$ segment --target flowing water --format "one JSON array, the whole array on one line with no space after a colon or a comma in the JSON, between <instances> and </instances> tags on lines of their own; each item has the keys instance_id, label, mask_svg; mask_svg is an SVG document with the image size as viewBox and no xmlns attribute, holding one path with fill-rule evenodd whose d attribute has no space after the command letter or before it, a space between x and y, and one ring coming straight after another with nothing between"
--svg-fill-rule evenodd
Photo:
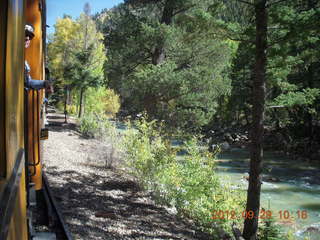
<instances>
[{"instance_id":1,"label":"flowing water","mask_svg":"<svg viewBox=\"0 0 320 240\"><path fill-rule=\"evenodd\" d=\"M303 161L299 161L288 158L272 152L266 152L264 158L263 173L266 177L263 179L261 199L261 206L266 210L270 210L277 223L283 226L285 232L291 231L296 237L296 239L301 240L308 236L310 240L320 240L320 164L316 165ZM217 160L217 171L223 181L227 181L235 187L243 189L243 191L247 191L248 183L246 179L249 169L249 156L248 152L242 149L233 149L229 151L220 153ZM119 132L125 131L125 125L121 124L116 126ZM182 142L178 141L173 141L172 146L181 146Z\"/></svg>"},{"instance_id":2,"label":"flowing water","mask_svg":"<svg viewBox=\"0 0 320 240\"><path fill-rule=\"evenodd\" d=\"M263 172L264 177L262 186L261 205L265 210L269 209L279 225L283 225L285 231L292 231L298 239L304 239L307 235L313 240L320 240L320 166L302 161L293 160L275 153L269 153L267 152L264 159ZM247 178L249 167L249 153L241 149L232 149L231 151L220 153L218 157L218 164L217 169L218 173L223 179L223 181L229 181L234 187L238 187L246 191L248 184Z\"/></svg>"}]
</instances>

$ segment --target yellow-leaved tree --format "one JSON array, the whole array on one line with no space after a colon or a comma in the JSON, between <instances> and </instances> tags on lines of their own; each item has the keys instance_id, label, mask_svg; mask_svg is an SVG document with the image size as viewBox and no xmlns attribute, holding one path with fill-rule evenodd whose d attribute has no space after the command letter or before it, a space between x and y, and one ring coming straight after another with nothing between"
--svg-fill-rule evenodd
<instances>
[{"instance_id":1,"label":"yellow-leaved tree","mask_svg":"<svg viewBox=\"0 0 320 240\"><path fill-rule=\"evenodd\" d=\"M81 117L84 111L84 98L86 90L90 87L98 87L103 85L104 81L104 76L103 67L106 60L106 55L103 43L103 35L97 31L96 25L90 15L90 7L87 3L84 8L84 13L82 13L78 19L74 20L70 16L65 16L61 19L58 19L55 25L55 32L49 37L48 52L49 68L55 81L55 96L57 102L64 100L65 112L67 108L67 104L72 104L72 100L77 100L78 104L78 116Z\"/></svg>"}]
</instances>

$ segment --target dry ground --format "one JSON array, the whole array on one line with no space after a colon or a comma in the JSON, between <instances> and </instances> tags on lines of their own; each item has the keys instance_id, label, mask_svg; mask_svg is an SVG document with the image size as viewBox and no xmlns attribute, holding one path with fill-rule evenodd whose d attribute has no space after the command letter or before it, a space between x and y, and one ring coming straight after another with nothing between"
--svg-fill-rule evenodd
<instances>
[{"instance_id":1,"label":"dry ground","mask_svg":"<svg viewBox=\"0 0 320 240\"><path fill-rule=\"evenodd\" d=\"M111 150L112 142L103 142L93 139L83 138L76 130L75 123L63 124L63 116L52 111L48 114L49 126L49 139L44 142L44 163L47 175L54 194L59 204L67 224L75 239L192 239L210 239L208 235L197 231L192 221L179 218L169 211L166 207L157 205L153 200L151 194L141 190L136 182L120 168L106 168L105 164Z\"/></svg>"}]
</instances>

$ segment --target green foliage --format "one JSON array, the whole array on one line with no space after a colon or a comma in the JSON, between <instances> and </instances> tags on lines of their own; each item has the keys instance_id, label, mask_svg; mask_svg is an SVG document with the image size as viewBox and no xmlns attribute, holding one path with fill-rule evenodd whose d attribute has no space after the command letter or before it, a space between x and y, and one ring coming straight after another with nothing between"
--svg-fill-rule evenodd
<instances>
[{"instance_id":1,"label":"green foliage","mask_svg":"<svg viewBox=\"0 0 320 240\"><path fill-rule=\"evenodd\" d=\"M79 18L74 20L67 16L62 19L58 19L55 25L55 32L49 37L48 50L49 68L55 81L54 83L55 91L55 96L58 101L66 101L68 91L71 96L68 96L72 98L77 94L77 90L81 92L79 100L79 105L82 107L83 102L82 97L84 96L85 90L89 87L96 87L101 86L104 82L103 66L106 60L105 50L102 41L103 35L97 31L95 22L87 14L81 14Z\"/></svg>"},{"instance_id":2,"label":"green foliage","mask_svg":"<svg viewBox=\"0 0 320 240\"><path fill-rule=\"evenodd\" d=\"M63 112L64 107L62 103L60 101L57 105L56 103L56 107L59 111Z\"/></svg>"},{"instance_id":3,"label":"green foliage","mask_svg":"<svg viewBox=\"0 0 320 240\"><path fill-rule=\"evenodd\" d=\"M150 119L159 119L148 123L144 118L130 126L124 138L124 144L127 157L133 172L147 188L153 189L162 199L176 207L179 213L194 217L205 227L211 227L210 210L240 209L243 202L241 197L234 199L239 193L222 184L214 173L214 157L199 148L196 139L191 140L181 147L187 152L183 159L176 157L178 149L171 147L170 138L161 136L164 130L160 123L166 123L166 127L186 135L201 130L208 123L216 124L245 121L249 125L252 104L256 99L252 99L252 75L255 59L255 30L254 8L242 1L194 0L127 0L124 4L96 15L94 22L88 14L82 14L76 21L66 16L55 24L56 32L49 38L48 53L49 63L52 74L56 81L56 95L60 97L70 91L72 101L67 109L70 113L76 110L74 101L81 102L79 90L86 91L86 114L81 120L80 130L89 137L101 136L108 122L105 116L114 116L120 108L118 93L123 103L121 107L132 115L146 111ZM296 146L290 141L302 142L305 149L319 150L320 92L320 37L319 18L320 2L313 0L289 0L287 1L268 1L267 91L266 102L268 107L265 122L277 131L287 135L291 146ZM278 230L273 221L261 224L261 239L277 239ZM317 145L312 145L305 142L306 137L312 139ZM115 91L100 87L106 84ZM59 107L63 109L64 104L59 103ZM228 222L221 221L222 225Z\"/></svg>"},{"instance_id":4,"label":"green foliage","mask_svg":"<svg viewBox=\"0 0 320 240\"><path fill-rule=\"evenodd\" d=\"M128 129L125 133L122 144L125 155L132 172L141 182L147 189L151 189L157 195L159 200L163 201L173 206L177 209L179 214L193 218L207 231L212 232L216 224L229 230L230 224L227 219L215 220L211 219L213 210L218 210L233 209L238 212L242 212L244 205L244 195L237 190L233 190L225 184L222 184L214 171L215 164L213 154L199 147L198 139L193 138L178 149L172 147L170 140L160 135L161 124L159 124L155 121L147 122L144 117L139 120L134 122L134 127L129 124ZM182 157L177 157L177 150L183 150L187 153Z\"/></svg>"},{"instance_id":5,"label":"green foliage","mask_svg":"<svg viewBox=\"0 0 320 240\"><path fill-rule=\"evenodd\" d=\"M55 90L53 98L55 99L56 105L58 102L62 102L65 97L65 87L69 85L72 82L69 76L72 73L69 73L69 67L73 62L73 55L74 50L77 45L77 34L80 30L80 25L73 20L69 16L64 16L64 18L57 20L55 26L55 33L48 36L48 65L50 72L51 78L55 80L54 83L54 88Z\"/></svg>"},{"instance_id":6,"label":"green foliage","mask_svg":"<svg viewBox=\"0 0 320 240\"><path fill-rule=\"evenodd\" d=\"M134 174L142 180L145 184L151 181L155 174L159 169L156 168L171 162L174 161L176 153L174 150L169 148L169 143L164 141L160 136L159 132L156 129L156 120L149 123L144 120L144 118L140 121L135 121L135 127L131 126L130 121L128 124L128 129L125 134L123 145L126 152L126 159L128 160L130 167L133 167L135 169Z\"/></svg>"},{"instance_id":7,"label":"green foliage","mask_svg":"<svg viewBox=\"0 0 320 240\"><path fill-rule=\"evenodd\" d=\"M113 90L104 88L105 87L102 87L98 88L88 88L87 92L86 103L86 112L89 113L93 113L100 116L114 117L119 110L120 108L120 101L119 97Z\"/></svg>"},{"instance_id":8,"label":"green foliage","mask_svg":"<svg viewBox=\"0 0 320 240\"><path fill-rule=\"evenodd\" d=\"M76 115L77 113L77 109L76 105L68 105L67 108L67 113L70 115Z\"/></svg>"},{"instance_id":9,"label":"green foliage","mask_svg":"<svg viewBox=\"0 0 320 240\"><path fill-rule=\"evenodd\" d=\"M49 67L51 71L53 78L59 81L63 81L63 84L67 84L65 83L69 80L64 78L67 66L73 62L73 52L78 43L77 38L77 33L81 31L81 26L75 21L68 17L64 17L66 18L58 19L55 25L55 33L49 36L48 51Z\"/></svg>"},{"instance_id":10,"label":"green foliage","mask_svg":"<svg viewBox=\"0 0 320 240\"><path fill-rule=\"evenodd\" d=\"M79 129L82 134L87 137L92 138L96 136L98 134L99 130L99 122L97 117L93 114L87 114L80 119L80 124Z\"/></svg>"},{"instance_id":11,"label":"green foliage","mask_svg":"<svg viewBox=\"0 0 320 240\"><path fill-rule=\"evenodd\" d=\"M71 85L79 88L85 86L95 85L96 83L91 81L94 79L101 79L103 72L102 67L106 58L104 51L104 47L102 43L102 35L96 29L95 23L91 18L82 13L76 21L68 17L62 19L58 19L55 25L55 32L49 36L48 52L49 66L54 78L60 81L64 85Z\"/></svg>"},{"instance_id":12,"label":"green foliage","mask_svg":"<svg viewBox=\"0 0 320 240\"><path fill-rule=\"evenodd\" d=\"M309 141L309 145L319 142L320 134L317 122L320 120L320 101L319 97L320 87L320 60L319 50L320 42L320 32L316 22L319 22L320 1L294 0L292 1L283 1L276 3L269 1L268 16L268 36L266 89L267 87L266 104L266 113L265 124L285 135L287 139L293 139L294 143ZM254 30L255 26L252 12L254 8L239 1L223 1L224 12L219 14L221 18L220 25L224 30L223 34L234 40L239 40L239 44L230 69L230 75L232 88L231 95L221 99L217 113L212 121L212 125L218 123L229 125L234 122L241 123L246 122L248 127L251 122L251 111L253 100L251 93L253 88L252 79L252 72L254 68L255 57L254 53L255 49L255 34ZM305 155L312 156L312 150Z\"/></svg>"},{"instance_id":13,"label":"green foliage","mask_svg":"<svg viewBox=\"0 0 320 240\"><path fill-rule=\"evenodd\" d=\"M191 131L197 130L208 122L216 111L219 97L230 93L230 82L226 73L230 56L232 52L232 48L227 40L217 37L220 29L208 8L209 1L190 1L175 1L166 6L172 11L181 13L171 16L167 23L162 20L163 10L163 5L153 2L145 5L141 4L125 5L121 5L109 12L109 17L98 24L105 37L105 45L108 50L109 61L105 64L105 70L111 87L119 92L124 102L123 107L130 113L134 115L145 110L151 118L166 121L171 128L182 128ZM164 52L163 58L160 62L156 49Z\"/></svg>"},{"instance_id":14,"label":"green foliage","mask_svg":"<svg viewBox=\"0 0 320 240\"><path fill-rule=\"evenodd\" d=\"M275 104L282 105L286 107L304 106L307 107L313 105L316 99L319 97L320 93L320 89L314 89L306 88L299 92L294 92L290 91L287 93L282 94L275 98L274 101Z\"/></svg>"},{"instance_id":15,"label":"green foliage","mask_svg":"<svg viewBox=\"0 0 320 240\"><path fill-rule=\"evenodd\" d=\"M113 131L114 132L112 124L110 124L109 119L105 116L100 116L92 112L86 114L82 117L80 119L79 131L81 132L83 136L90 138L97 138L101 140L103 140L107 137L114 135Z\"/></svg>"},{"instance_id":16,"label":"green foliage","mask_svg":"<svg viewBox=\"0 0 320 240\"><path fill-rule=\"evenodd\" d=\"M82 134L87 137L95 137L102 138L106 136L106 131L108 131L111 126L109 122L109 117L115 117L115 115L118 111L120 107L120 103L119 96L115 94L113 90L108 89L102 87L98 88L87 88L86 107L86 114L80 118L80 127L79 129Z\"/></svg>"},{"instance_id":17,"label":"green foliage","mask_svg":"<svg viewBox=\"0 0 320 240\"><path fill-rule=\"evenodd\" d=\"M264 219L260 225L259 226L259 234L258 239L261 240L277 240L290 239L290 236L283 236L285 235L281 232L281 228L280 226L276 224L276 222L274 218L269 218L271 219Z\"/></svg>"}]
</instances>

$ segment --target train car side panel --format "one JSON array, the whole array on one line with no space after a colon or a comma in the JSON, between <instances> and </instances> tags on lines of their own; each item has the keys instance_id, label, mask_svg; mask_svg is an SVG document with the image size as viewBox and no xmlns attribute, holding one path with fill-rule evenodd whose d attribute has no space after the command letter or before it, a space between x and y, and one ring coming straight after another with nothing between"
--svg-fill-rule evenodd
<instances>
[{"instance_id":1,"label":"train car side panel","mask_svg":"<svg viewBox=\"0 0 320 240\"><path fill-rule=\"evenodd\" d=\"M2 192L4 184L1 184L1 182L5 180L7 167L6 169L5 143L5 131L4 133L5 125L4 119L5 113L5 70L6 48L6 38L7 24L6 26L7 18L7 1L1 1L0 4L0 59L0 192Z\"/></svg>"},{"instance_id":2,"label":"train car side panel","mask_svg":"<svg viewBox=\"0 0 320 240\"><path fill-rule=\"evenodd\" d=\"M25 4L23 0L7 0L6 38L5 83L4 101L5 111L5 117L4 121L5 129L5 138L6 180L16 173L13 170L17 160L19 159L19 151L24 148L24 73L24 46L24 16ZM26 200L25 179L24 168L18 183L18 190L15 201L15 205L10 225L8 239L13 240L19 239L23 240L28 239L28 233L26 221Z\"/></svg>"},{"instance_id":3,"label":"train car side panel","mask_svg":"<svg viewBox=\"0 0 320 240\"><path fill-rule=\"evenodd\" d=\"M40 107L42 103L43 99L43 89L39 91L32 91L32 93L29 93L29 103L34 105L29 105L29 114L28 118L30 123L28 127L29 129L28 135L31 142L32 146L29 145L29 150L28 157L30 163L37 166L29 168L32 174L32 180L35 184L35 189L39 191L42 187L42 180L40 154L40 127L41 129L39 118L40 120ZM42 14L41 10L42 2L39 0L28 0L26 8L26 22L33 25L35 30L35 35L30 46L26 51L26 58L31 68L31 76L35 79L44 79L44 59L43 54L42 27Z\"/></svg>"},{"instance_id":4,"label":"train car side panel","mask_svg":"<svg viewBox=\"0 0 320 240\"><path fill-rule=\"evenodd\" d=\"M27 215L26 208L26 195L24 186L25 184L25 172L23 169L22 173L19 191L18 192L15 205L21 207L16 207L11 221L9 234L8 236L8 240L18 240L16 239L27 240L28 238L28 232L26 219Z\"/></svg>"}]
</instances>

